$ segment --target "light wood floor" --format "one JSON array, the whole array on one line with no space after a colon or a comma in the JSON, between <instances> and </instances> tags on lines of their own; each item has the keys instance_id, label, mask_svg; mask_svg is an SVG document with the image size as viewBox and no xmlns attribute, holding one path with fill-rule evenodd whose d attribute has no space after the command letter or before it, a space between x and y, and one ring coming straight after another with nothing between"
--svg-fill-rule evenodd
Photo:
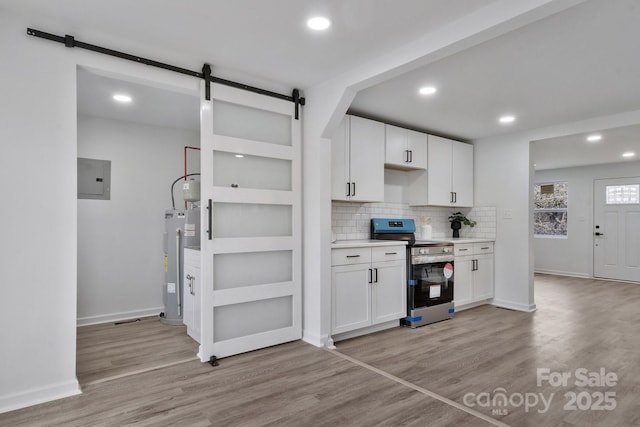
<instances>
[{"instance_id":1,"label":"light wood floor","mask_svg":"<svg viewBox=\"0 0 640 427\"><path fill-rule=\"evenodd\" d=\"M169 326L161 323L158 317L146 317L139 322L125 323L117 325L110 323L79 327L77 331L77 357L76 368L77 376L81 386L130 373L196 358L198 344L187 335L185 326Z\"/></svg>"},{"instance_id":2,"label":"light wood floor","mask_svg":"<svg viewBox=\"0 0 640 427\"><path fill-rule=\"evenodd\" d=\"M538 275L536 279L537 313L523 313L486 306L458 313L454 319L414 330L398 328L338 343L335 353L295 342L221 360L217 368L194 361L110 381L85 385L81 395L0 415L0 425L61 425L65 426L134 425L226 426L231 425L355 426L394 425L425 426L481 426L504 423L515 426L619 426L640 425L640 331L640 285ZM541 393L554 396L548 413L527 412L521 407L507 407L508 415L492 414L491 408L475 406L475 410L494 421L489 422L463 410L465 393L492 393L500 386L508 393ZM602 367L617 374L619 381L615 387L578 388L570 384L566 387L536 386L536 367L571 372L582 367L595 371ZM612 411L564 411L565 393L570 391L616 391L617 408Z\"/></svg>"}]
</instances>

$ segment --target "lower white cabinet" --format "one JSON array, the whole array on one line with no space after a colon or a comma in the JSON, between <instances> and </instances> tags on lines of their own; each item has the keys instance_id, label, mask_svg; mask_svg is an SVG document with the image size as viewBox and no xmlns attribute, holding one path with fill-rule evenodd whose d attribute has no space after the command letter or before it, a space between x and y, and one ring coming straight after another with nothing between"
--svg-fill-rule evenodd
<instances>
[{"instance_id":1,"label":"lower white cabinet","mask_svg":"<svg viewBox=\"0 0 640 427\"><path fill-rule=\"evenodd\" d=\"M200 250L184 248L183 289L183 299L182 303L183 311L183 322L187 327L187 334L199 343L201 342L201 307L200 303L201 299L201 287Z\"/></svg>"},{"instance_id":2,"label":"lower white cabinet","mask_svg":"<svg viewBox=\"0 0 640 427\"><path fill-rule=\"evenodd\" d=\"M493 298L494 294L494 265L493 242L482 242L478 243L455 244L454 249L455 258L454 259L455 272L454 293L454 301L456 309L469 304L475 304Z\"/></svg>"},{"instance_id":3,"label":"lower white cabinet","mask_svg":"<svg viewBox=\"0 0 640 427\"><path fill-rule=\"evenodd\" d=\"M406 280L405 247L401 246L372 247L347 249L332 249L332 334L339 334L399 319L406 316Z\"/></svg>"}]
</instances>

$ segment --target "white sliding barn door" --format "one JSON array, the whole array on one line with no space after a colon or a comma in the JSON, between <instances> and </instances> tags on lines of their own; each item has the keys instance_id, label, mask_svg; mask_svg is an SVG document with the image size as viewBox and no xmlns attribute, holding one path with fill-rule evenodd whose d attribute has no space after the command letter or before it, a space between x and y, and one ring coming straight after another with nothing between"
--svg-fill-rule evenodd
<instances>
[{"instance_id":1,"label":"white sliding barn door","mask_svg":"<svg viewBox=\"0 0 640 427\"><path fill-rule=\"evenodd\" d=\"M204 82L201 93L201 181L202 223L201 247L202 259L202 341L199 358L204 362L212 356L219 358L287 342L301 338L301 162L300 149L301 129L300 120L294 120L294 103L218 84L211 84L211 101L204 100Z\"/></svg>"}]
</instances>

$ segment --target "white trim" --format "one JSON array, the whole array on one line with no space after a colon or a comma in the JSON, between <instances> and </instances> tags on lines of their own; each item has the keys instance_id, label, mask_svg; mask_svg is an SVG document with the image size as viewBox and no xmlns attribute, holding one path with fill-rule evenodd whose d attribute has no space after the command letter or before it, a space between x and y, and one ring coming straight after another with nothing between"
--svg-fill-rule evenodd
<instances>
[{"instance_id":1,"label":"white trim","mask_svg":"<svg viewBox=\"0 0 640 427\"><path fill-rule=\"evenodd\" d=\"M77 319L77 326L86 326L91 325L131 319L136 318L158 316L165 308L161 306L162 307L157 307L144 309L125 312L111 313L102 315L85 317Z\"/></svg>"},{"instance_id":2,"label":"white trim","mask_svg":"<svg viewBox=\"0 0 640 427\"><path fill-rule=\"evenodd\" d=\"M260 300L290 296L294 295L294 282L290 281L280 283L266 284L219 290L213 290L213 296L214 300L213 307L251 302Z\"/></svg>"},{"instance_id":3,"label":"white trim","mask_svg":"<svg viewBox=\"0 0 640 427\"><path fill-rule=\"evenodd\" d=\"M221 151L240 154L280 159L285 160L293 160L296 155L292 146L264 142L215 134L213 136L213 147L215 151Z\"/></svg>"},{"instance_id":4,"label":"white trim","mask_svg":"<svg viewBox=\"0 0 640 427\"><path fill-rule=\"evenodd\" d=\"M304 329L303 334L302 341L319 348L325 347L329 339L329 335L319 335L307 329Z\"/></svg>"},{"instance_id":5,"label":"white trim","mask_svg":"<svg viewBox=\"0 0 640 427\"><path fill-rule=\"evenodd\" d=\"M536 304L531 304L527 305L510 301L494 299L492 305L502 308L525 312L532 312L536 311Z\"/></svg>"},{"instance_id":6,"label":"white trim","mask_svg":"<svg viewBox=\"0 0 640 427\"><path fill-rule=\"evenodd\" d=\"M534 268L534 273L536 273L554 275L572 277L585 278L590 279L594 277L590 274L573 272L567 272L563 271L553 270L540 269L536 268L535 270Z\"/></svg>"},{"instance_id":7,"label":"white trim","mask_svg":"<svg viewBox=\"0 0 640 427\"><path fill-rule=\"evenodd\" d=\"M80 394L82 393L77 379L72 381L55 384L49 386L36 388L21 392L0 397L0 413L7 412L39 404Z\"/></svg>"},{"instance_id":8,"label":"white trim","mask_svg":"<svg viewBox=\"0 0 640 427\"><path fill-rule=\"evenodd\" d=\"M257 189L239 188L221 187L217 186L213 188L211 199L215 202L253 204L293 205L295 202L295 194L289 190L269 190Z\"/></svg>"},{"instance_id":9,"label":"white trim","mask_svg":"<svg viewBox=\"0 0 640 427\"><path fill-rule=\"evenodd\" d=\"M458 306L455 306L455 312L460 312L469 309L478 307L484 305L490 305L492 302L492 298L486 298L488 299L481 300Z\"/></svg>"},{"instance_id":10,"label":"white trim","mask_svg":"<svg viewBox=\"0 0 640 427\"><path fill-rule=\"evenodd\" d=\"M393 328L400 328L399 319L393 320L371 326L333 335L332 336L333 341L336 342L380 331Z\"/></svg>"}]
</instances>

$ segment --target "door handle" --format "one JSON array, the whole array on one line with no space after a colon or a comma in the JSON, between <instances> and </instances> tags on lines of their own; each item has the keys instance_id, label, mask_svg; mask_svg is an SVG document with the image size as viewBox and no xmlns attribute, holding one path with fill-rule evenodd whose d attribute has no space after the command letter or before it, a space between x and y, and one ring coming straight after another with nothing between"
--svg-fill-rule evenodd
<instances>
[{"instance_id":1,"label":"door handle","mask_svg":"<svg viewBox=\"0 0 640 427\"><path fill-rule=\"evenodd\" d=\"M208 199L208 207L207 205L208 214L207 212L208 218L208 228L207 232L208 236L208 240L212 240L212 199Z\"/></svg>"},{"instance_id":2,"label":"door handle","mask_svg":"<svg viewBox=\"0 0 640 427\"><path fill-rule=\"evenodd\" d=\"M412 163L412 150L409 150L409 163Z\"/></svg>"},{"instance_id":3,"label":"door handle","mask_svg":"<svg viewBox=\"0 0 640 427\"><path fill-rule=\"evenodd\" d=\"M405 150L405 162L407 162L408 164L409 160L409 150Z\"/></svg>"},{"instance_id":4,"label":"door handle","mask_svg":"<svg viewBox=\"0 0 640 427\"><path fill-rule=\"evenodd\" d=\"M349 197L350 195L351 190L350 188L350 184L348 181L346 184L346 196Z\"/></svg>"},{"instance_id":5,"label":"door handle","mask_svg":"<svg viewBox=\"0 0 640 427\"><path fill-rule=\"evenodd\" d=\"M368 270L369 278L368 283L373 283L373 279L372 270L371 268L369 269Z\"/></svg>"},{"instance_id":6,"label":"door handle","mask_svg":"<svg viewBox=\"0 0 640 427\"><path fill-rule=\"evenodd\" d=\"M595 236L604 236L604 233L596 232L595 231Z\"/></svg>"},{"instance_id":7,"label":"door handle","mask_svg":"<svg viewBox=\"0 0 640 427\"><path fill-rule=\"evenodd\" d=\"M457 193L455 192L453 192L454 199L453 202L456 203L457 203Z\"/></svg>"},{"instance_id":8,"label":"door handle","mask_svg":"<svg viewBox=\"0 0 640 427\"><path fill-rule=\"evenodd\" d=\"M356 196L356 184L354 181L352 184L352 192L351 196Z\"/></svg>"},{"instance_id":9,"label":"door handle","mask_svg":"<svg viewBox=\"0 0 640 427\"><path fill-rule=\"evenodd\" d=\"M375 278L374 282L377 283L378 281L378 269L376 268L372 269L375 271Z\"/></svg>"}]
</instances>

